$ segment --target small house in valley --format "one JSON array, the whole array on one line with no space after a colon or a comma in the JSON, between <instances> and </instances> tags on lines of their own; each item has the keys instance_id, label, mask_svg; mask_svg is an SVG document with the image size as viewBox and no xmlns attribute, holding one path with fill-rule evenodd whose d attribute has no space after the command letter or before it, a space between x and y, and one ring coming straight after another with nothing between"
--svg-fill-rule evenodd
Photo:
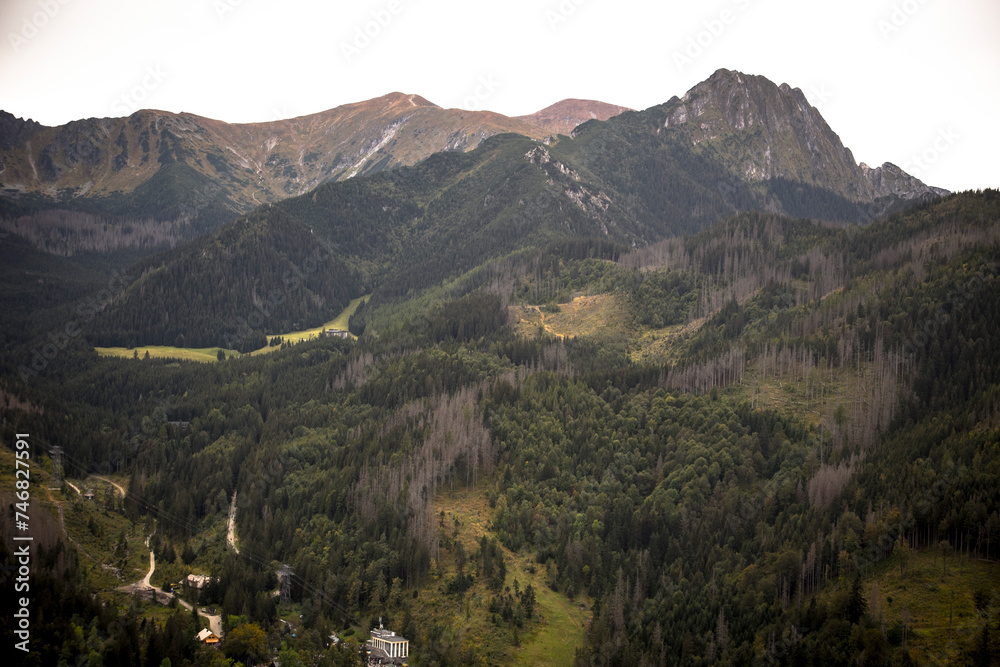
<instances>
[{"instance_id":1,"label":"small house in valley","mask_svg":"<svg viewBox=\"0 0 1000 667\"><path fill-rule=\"evenodd\" d=\"M219 638L210 630L206 628L201 630L197 635L198 641L204 644L209 645L214 645L219 643Z\"/></svg>"}]
</instances>

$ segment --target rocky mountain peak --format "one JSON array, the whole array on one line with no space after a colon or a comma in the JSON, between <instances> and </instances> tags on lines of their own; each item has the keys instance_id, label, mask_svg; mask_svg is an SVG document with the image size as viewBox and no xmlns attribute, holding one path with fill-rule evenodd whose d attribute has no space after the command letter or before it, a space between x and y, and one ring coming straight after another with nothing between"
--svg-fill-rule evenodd
<instances>
[{"instance_id":1,"label":"rocky mountain peak","mask_svg":"<svg viewBox=\"0 0 1000 667\"><path fill-rule=\"evenodd\" d=\"M721 68L705 81L694 86L682 97L665 104L662 129L687 132L693 145L700 151L721 159L735 176L751 181L785 179L822 187L853 201L870 201L886 194L916 198L943 192L939 189L929 187L896 167L873 170L860 166L816 108L810 105L802 91L787 84L777 85L764 77Z\"/></svg>"},{"instance_id":2,"label":"rocky mountain peak","mask_svg":"<svg viewBox=\"0 0 1000 667\"><path fill-rule=\"evenodd\" d=\"M23 143L35 132L44 127L40 124L30 119L18 118L8 112L0 110L0 150L6 150L13 146L19 145Z\"/></svg>"},{"instance_id":3,"label":"rocky mountain peak","mask_svg":"<svg viewBox=\"0 0 1000 667\"><path fill-rule=\"evenodd\" d=\"M907 173L895 164L888 162L884 163L881 167L873 168L862 162L859 167L864 176L871 185L876 197L895 196L909 200L951 194L947 190L927 185L915 177Z\"/></svg>"}]
</instances>

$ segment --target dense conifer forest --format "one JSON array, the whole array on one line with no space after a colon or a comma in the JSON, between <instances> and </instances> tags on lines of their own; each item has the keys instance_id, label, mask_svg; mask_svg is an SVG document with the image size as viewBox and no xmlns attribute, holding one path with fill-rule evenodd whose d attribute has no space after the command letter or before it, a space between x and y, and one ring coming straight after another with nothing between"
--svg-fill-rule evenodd
<instances>
[{"instance_id":1,"label":"dense conifer forest","mask_svg":"<svg viewBox=\"0 0 1000 667\"><path fill-rule=\"evenodd\" d=\"M1000 192L971 192L924 203L860 227L750 212L726 217L702 232L632 248L625 237L595 238L584 229L561 239L544 224L547 203L527 218L484 217L483 245L464 248L445 231L421 229L466 203L427 185L430 170L448 178L546 179L529 162L509 173L467 172L481 155L445 155L414 171L322 188L277 210L263 209L195 246L140 265L152 279L131 284L115 304L143 303L142 310L111 305L39 372L18 373L33 345L11 333L2 359L3 438L30 432L36 460L51 473L50 447L62 447L65 480L113 476L127 491L100 501L90 532L113 520L128 528L110 535L121 562L101 562L58 529L83 501L65 484L48 497L32 589L34 664L254 664L280 650L281 664L357 664L357 639L381 618L411 641L412 665L503 664L547 628L543 594L585 605L589 618L573 657L577 665L915 664L935 650L955 664L988 665L1000 660L1000 309ZM226 333L194 312L247 318L255 304L222 300L236 278L262 300L296 256L321 253L288 294L266 305L272 321L309 327L374 285L375 295L350 320L356 339L325 338L209 363L99 357L86 341L209 346ZM926 556L944 565L940 586L975 600L976 628L933 646L931 631L897 613L871 582ZM199 605L220 608L227 641L216 651L192 640L200 621L180 606L160 607L113 592L128 581L125 550L148 536L159 567L172 574L194 567L218 578L199 593ZM460 491L484 499L489 524L474 537L441 509ZM429 614L426 600L449 601L490 628L490 649L445 613ZM586 304L613 304L615 335L590 336L580 313ZM988 574L970 592L948 583L948 567L983 562ZM318 246L310 234L350 221L351 248ZM13 577L0 580L4 641L12 645ZM523 154L526 141L502 136L484 150ZM238 551L226 544L224 527L233 502ZM402 228L410 257L383 272L375 265L397 260ZM0 554L9 574L15 558L5 538ZM552 328L567 320L580 328L569 336ZM189 311L167 301L190 294ZM293 637L286 614L302 614ZM193 342L191 322L208 337ZM526 582L521 558L539 586ZM287 586L276 573L289 565Z\"/></svg>"}]
</instances>

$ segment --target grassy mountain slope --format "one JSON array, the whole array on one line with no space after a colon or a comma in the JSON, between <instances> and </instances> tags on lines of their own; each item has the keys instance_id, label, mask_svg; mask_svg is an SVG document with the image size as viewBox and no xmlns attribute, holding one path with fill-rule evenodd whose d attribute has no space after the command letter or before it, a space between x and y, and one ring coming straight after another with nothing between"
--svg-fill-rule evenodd
<instances>
[{"instance_id":1,"label":"grassy mountain slope","mask_svg":"<svg viewBox=\"0 0 1000 667\"><path fill-rule=\"evenodd\" d=\"M516 117L518 120L522 120L553 134L569 135L575 128L583 123L594 119L603 121L629 110L628 108L592 100L566 99L532 114Z\"/></svg>"},{"instance_id":2,"label":"grassy mountain slope","mask_svg":"<svg viewBox=\"0 0 1000 667\"><path fill-rule=\"evenodd\" d=\"M417 95L395 94L299 118L239 125L187 114L143 110L126 118L81 120L52 129L2 113L0 145L3 196L0 203L8 228L19 215L30 237L51 231L48 217L38 212L53 209L92 214L117 227L153 220L175 225L159 239L161 243L190 239L260 205L308 192L318 185L417 162L438 151L474 149L488 136L511 131L539 139L545 132L531 124L492 113L440 108ZM71 226L61 228L63 245L71 252L87 238ZM134 247L139 240L126 236L106 239L112 247Z\"/></svg>"},{"instance_id":3,"label":"grassy mountain slope","mask_svg":"<svg viewBox=\"0 0 1000 667\"><path fill-rule=\"evenodd\" d=\"M537 137L537 127L493 113L443 109L417 95L393 94L307 116L250 124L231 124L194 115L147 110L125 118L80 120L62 127L45 127L4 114L4 185L8 188L51 195L69 189L80 195L102 196L117 192L130 192L160 171L157 157L169 152L181 157L204 177L226 177L239 187L238 203L255 205L281 197L305 192L328 180L336 180L363 173L387 157L379 168L416 162L439 150L469 150L490 135L511 130ZM241 191L252 185L258 192Z\"/></svg>"},{"instance_id":4,"label":"grassy mountain slope","mask_svg":"<svg viewBox=\"0 0 1000 667\"><path fill-rule=\"evenodd\" d=\"M125 118L84 120L53 128L18 121L5 113L4 188L53 196L68 192L81 197L105 197L116 193L129 194L155 176L169 157L187 165L203 180L220 183L241 210L307 191L328 180L338 180L400 164L413 164L440 150L470 150L491 134L513 131L535 137L540 133L531 125L491 113L443 109L416 95L393 94L303 117L239 125L192 115L143 110Z\"/></svg>"}]
</instances>

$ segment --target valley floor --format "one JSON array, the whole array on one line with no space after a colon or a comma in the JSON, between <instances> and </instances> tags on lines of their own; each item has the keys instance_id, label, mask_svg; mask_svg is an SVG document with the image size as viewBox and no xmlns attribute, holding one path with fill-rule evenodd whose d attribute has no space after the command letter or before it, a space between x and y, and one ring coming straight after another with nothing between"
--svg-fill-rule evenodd
<instances>
[{"instance_id":1,"label":"valley floor","mask_svg":"<svg viewBox=\"0 0 1000 667\"><path fill-rule=\"evenodd\" d=\"M237 350L217 347L207 348L181 348L170 346L141 346L133 348L113 347L108 348L100 347L94 348L100 356L143 359L147 356L154 359L168 359L212 363L218 362L220 352L227 358L241 355ZM361 303L367 300L369 295L354 299L337 317L318 327L300 331L266 335L269 341L274 338L280 338L284 341L293 344L317 338L325 331L333 329L347 332L348 322ZM269 345L249 353L253 355L266 354L279 348ZM355 338L351 333L346 335Z\"/></svg>"}]
</instances>

